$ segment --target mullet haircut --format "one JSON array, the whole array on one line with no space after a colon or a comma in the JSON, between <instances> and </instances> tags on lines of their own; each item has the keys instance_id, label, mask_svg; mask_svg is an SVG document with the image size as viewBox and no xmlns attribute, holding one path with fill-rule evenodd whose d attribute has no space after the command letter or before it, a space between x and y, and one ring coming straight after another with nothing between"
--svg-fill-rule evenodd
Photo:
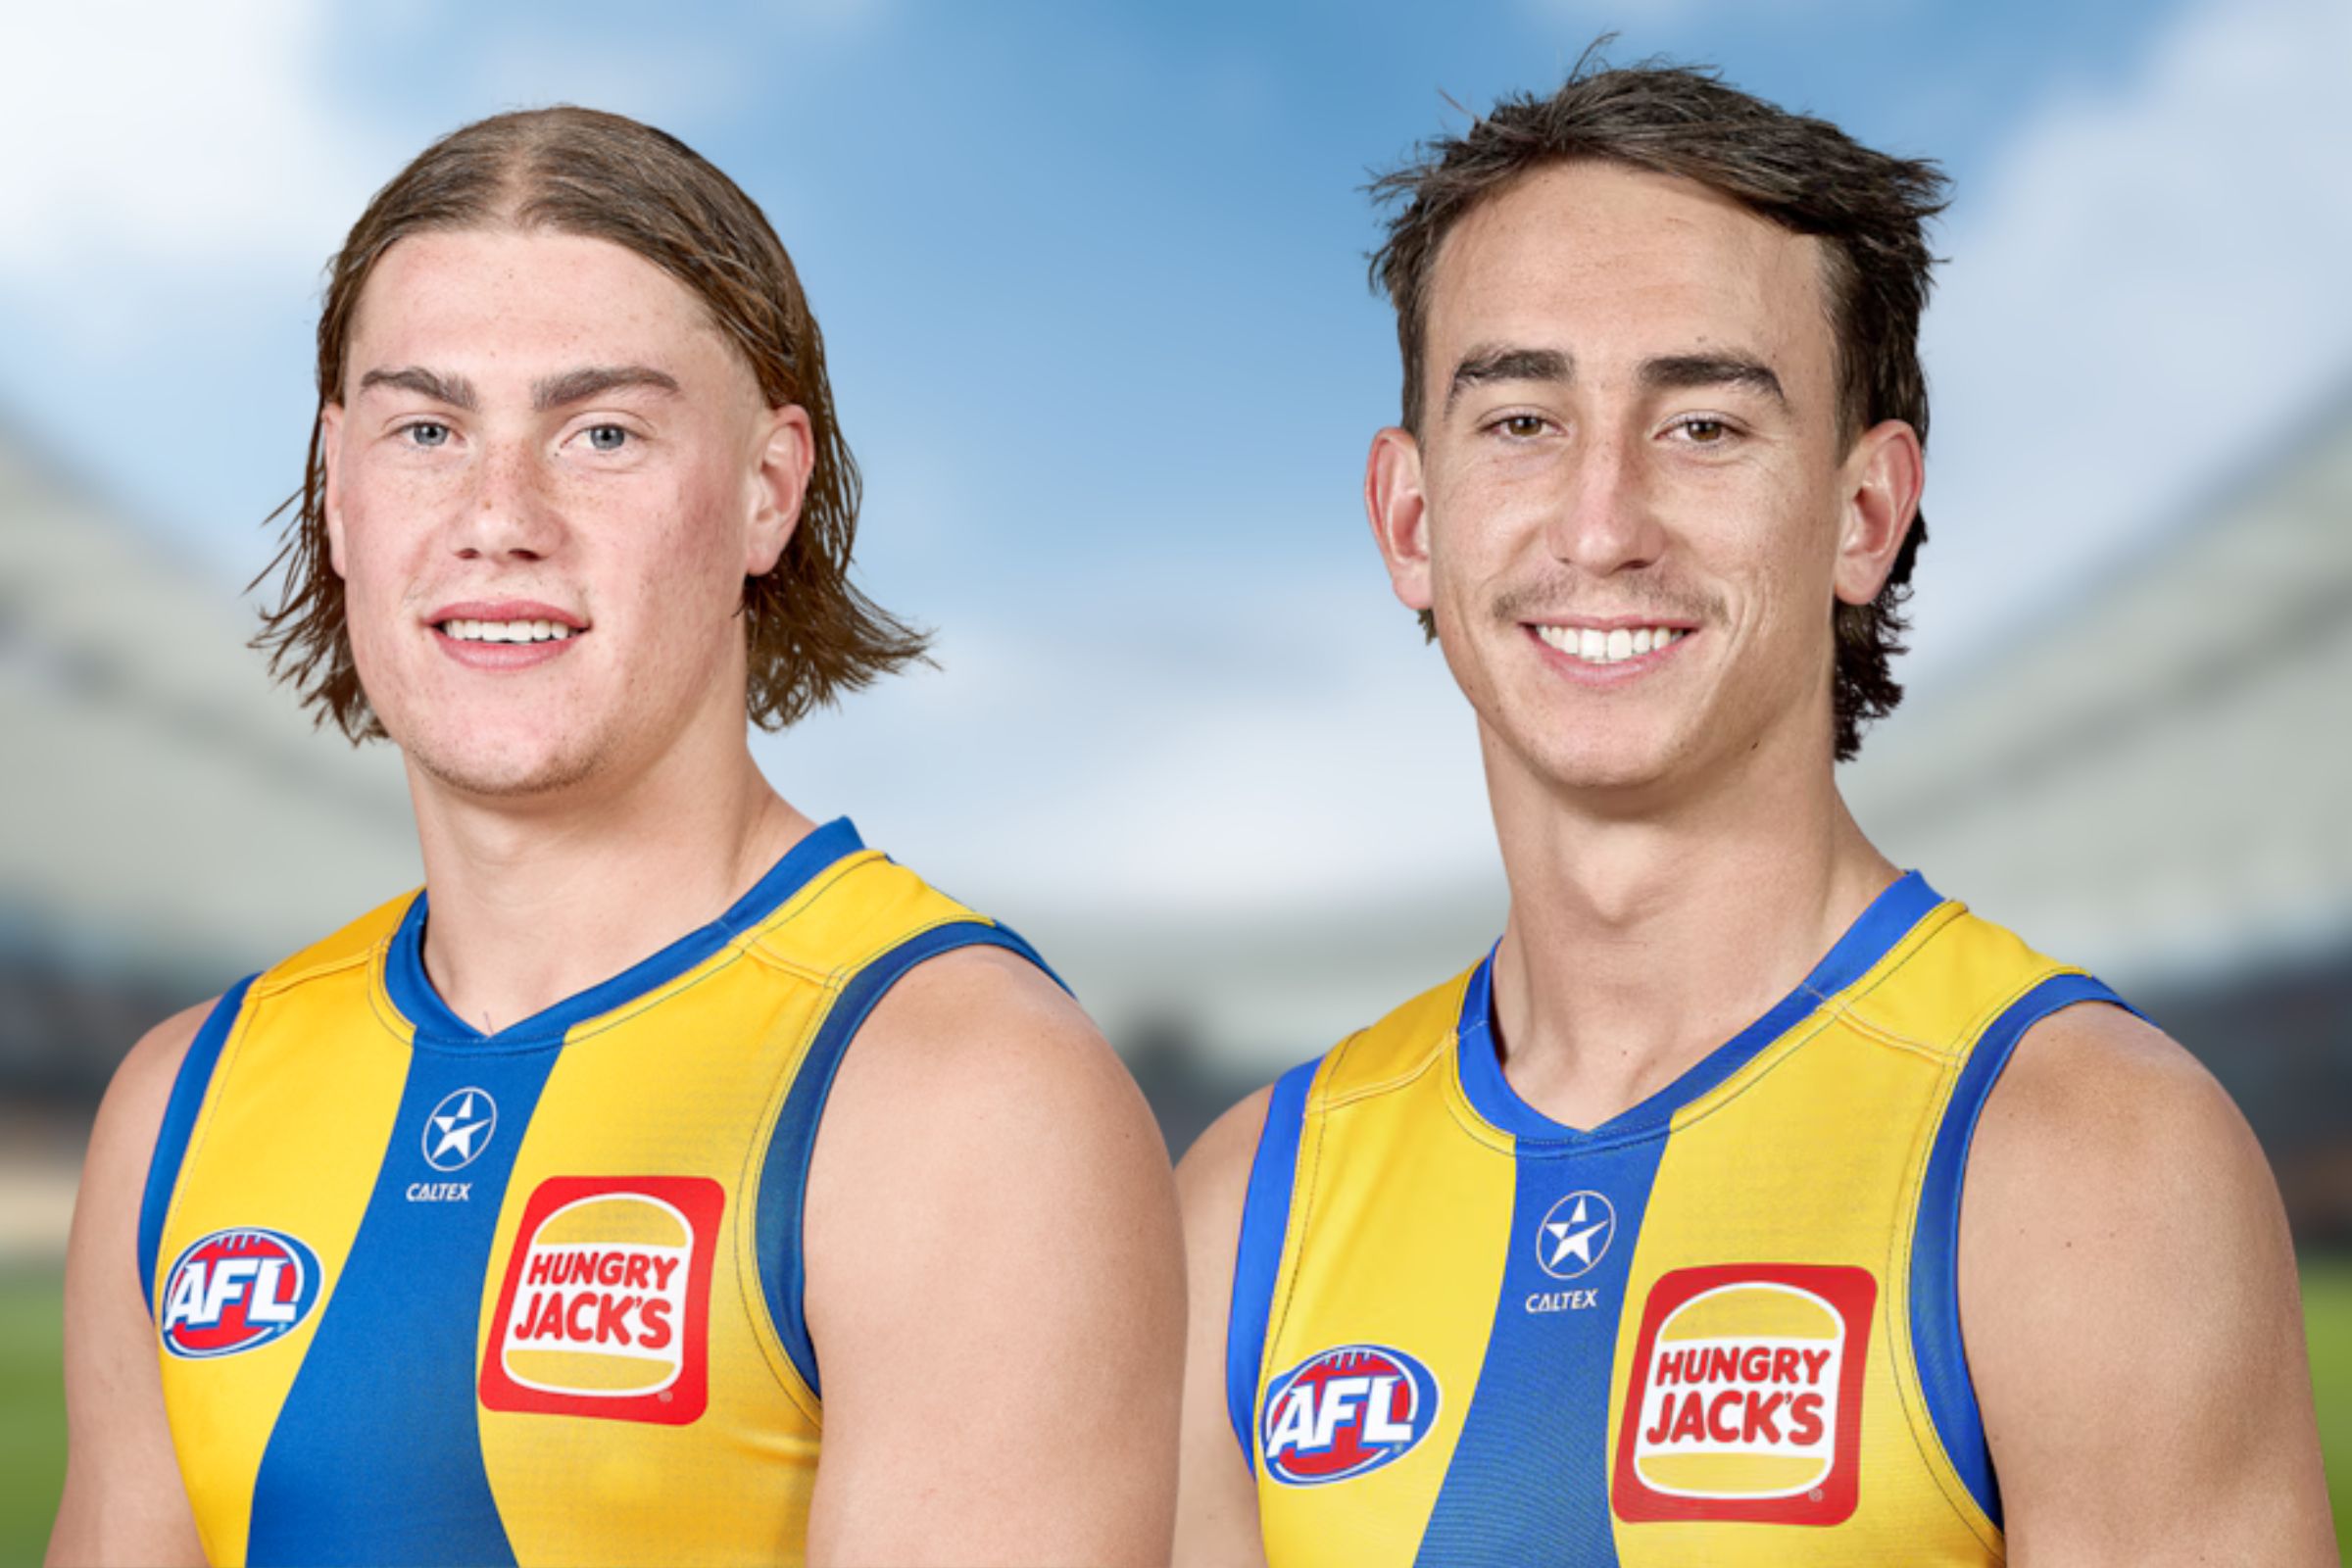
<instances>
[{"instance_id":1,"label":"mullet haircut","mask_svg":"<svg viewBox=\"0 0 2352 1568\"><path fill-rule=\"evenodd\" d=\"M1461 134L1424 142L1415 161L1375 180L1369 188L1377 203L1395 207L1384 242L1371 258L1371 278L1396 309L1402 367L1402 424L1419 438L1427 390L1426 322L1432 278L1446 236L1468 214L1532 171L1567 163L1593 160L1693 180L1789 231L1820 239L1839 383L1838 419L1841 446L1884 419L1902 419L1926 442L1930 404L1916 343L1935 260L1926 245L1925 222L1946 206L1947 180L1933 162L1899 159L1868 149L1826 121L1792 114L1724 84L1713 71L1657 63L1604 70L1595 61L1601 40L1551 97L1508 96ZM1834 605L1836 755L1841 762L1858 754L1862 726L1893 710L1903 692L1889 670L1906 625L1902 611L1927 521L1916 516L1883 589L1869 605ZM1434 617L1422 612L1423 630L1435 639Z\"/></svg>"},{"instance_id":2,"label":"mullet haircut","mask_svg":"<svg viewBox=\"0 0 2352 1568\"><path fill-rule=\"evenodd\" d=\"M825 368L821 336L790 259L760 208L719 171L672 136L623 117L564 106L496 116L460 128L426 149L375 195L331 262L318 332L317 410L301 489L271 515L287 515L282 548L252 587L283 569L278 598L253 644L323 723L330 718L354 743L386 735L358 679L345 621L344 585L329 564L324 514L323 412L343 400L352 320L371 270L394 243L416 233L494 229L540 230L604 239L645 258L694 293L752 369L767 406L800 405L808 415L815 457L797 525L774 570L744 582L742 612L749 654L748 719L775 730L926 654L927 636L879 608L848 579L860 490L858 469L840 432Z\"/></svg>"}]
</instances>

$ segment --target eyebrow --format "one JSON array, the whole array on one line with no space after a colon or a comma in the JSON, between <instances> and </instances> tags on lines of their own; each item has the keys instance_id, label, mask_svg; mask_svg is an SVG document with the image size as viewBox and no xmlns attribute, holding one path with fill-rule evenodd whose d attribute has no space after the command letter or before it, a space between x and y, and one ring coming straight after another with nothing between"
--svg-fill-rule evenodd
<instances>
[{"instance_id":1,"label":"eyebrow","mask_svg":"<svg viewBox=\"0 0 2352 1568\"><path fill-rule=\"evenodd\" d=\"M1655 358L1643 363L1640 377L1644 388L1652 391L1683 390L1713 386L1738 386L1769 397L1786 409L1788 401L1776 371L1760 360L1741 355L1690 355Z\"/></svg>"},{"instance_id":2,"label":"eyebrow","mask_svg":"<svg viewBox=\"0 0 2352 1568\"><path fill-rule=\"evenodd\" d=\"M1567 382L1573 378L1574 359L1561 351L1519 347L1495 346L1474 349L1457 364L1447 388L1446 407L1449 412L1463 391L1476 384L1496 381L1538 381Z\"/></svg>"},{"instance_id":3,"label":"eyebrow","mask_svg":"<svg viewBox=\"0 0 2352 1568\"><path fill-rule=\"evenodd\" d=\"M446 376L419 367L406 367L398 368L373 368L365 373L359 385L362 393L380 386L406 390L426 398L467 411L478 411L479 402L472 384L463 376Z\"/></svg>"},{"instance_id":4,"label":"eyebrow","mask_svg":"<svg viewBox=\"0 0 2352 1568\"><path fill-rule=\"evenodd\" d=\"M641 365L582 368L533 383L533 407L541 413L592 398L609 391L627 388L642 388L674 395L680 391L679 381L664 371Z\"/></svg>"},{"instance_id":5,"label":"eyebrow","mask_svg":"<svg viewBox=\"0 0 2352 1568\"><path fill-rule=\"evenodd\" d=\"M639 365L582 368L537 381L532 386L534 410L544 413L621 388L644 388L674 395L681 390L677 379L662 370ZM420 367L370 369L361 379L362 392L380 386L397 388L469 412L479 412L479 399L471 382L463 376L443 374Z\"/></svg>"},{"instance_id":6,"label":"eyebrow","mask_svg":"<svg viewBox=\"0 0 2352 1568\"><path fill-rule=\"evenodd\" d=\"M1738 386L1765 395L1787 408L1788 402L1778 374L1759 358L1737 353L1660 356L1642 362L1639 380L1645 391L1670 391L1715 386ZM1542 381L1564 383L1574 380L1574 357L1556 350L1502 346L1474 349L1457 365L1448 386L1446 405L1449 411L1462 392L1475 384L1498 381Z\"/></svg>"}]
</instances>

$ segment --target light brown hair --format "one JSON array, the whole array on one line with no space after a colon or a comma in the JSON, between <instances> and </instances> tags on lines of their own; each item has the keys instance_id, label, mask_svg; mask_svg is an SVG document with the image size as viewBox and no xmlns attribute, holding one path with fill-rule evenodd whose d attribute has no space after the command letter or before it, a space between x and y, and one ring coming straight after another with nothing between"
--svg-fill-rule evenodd
<instances>
[{"instance_id":1,"label":"light brown hair","mask_svg":"<svg viewBox=\"0 0 2352 1568\"><path fill-rule=\"evenodd\" d=\"M1432 276L1446 235L1474 209L1534 170L1568 162L1602 161L1690 179L1735 200L1784 228L1822 240L1839 383L1839 440L1844 447L1882 419L1905 420L1926 444L1929 395L1916 345L1934 262L1925 238L1925 222L1945 206L1946 179L1933 162L1898 159L1864 147L1828 122L1792 114L1724 84L1712 71L1654 63L1627 69L1594 69L1591 53L1551 97L1508 96L1463 133L1423 143L1418 160L1373 182L1375 200L1399 205L1370 270L1396 309L1403 372L1402 424L1419 435L1425 390L1426 317ZM1902 610L1927 521L1916 517L1881 591L1870 604L1834 606L1836 755L1842 761L1858 754L1862 725L1892 710L1903 693L1889 669L1905 626ZM1434 618L1422 612L1423 629L1434 639Z\"/></svg>"},{"instance_id":2,"label":"light brown hair","mask_svg":"<svg viewBox=\"0 0 2352 1568\"><path fill-rule=\"evenodd\" d=\"M466 125L431 145L376 194L332 261L318 331L318 404L301 489L275 514L289 514L281 550L254 586L283 568L279 595L253 646L269 655L270 670L354 741L385 735L360 683L345 623L344 585L329 564L324 517L323 412L342 401L350 335L358 302L376 263L399 239L416 233L505 227L544 230L610 240L644 258L693 291L749 366L768 406L800 405L808 415L815 457L797 525L775 569L744 583L742 613L749 652L748 718L764 729L782 729L814 708L925 655L926 636L879 608L849 580L860 480L835 416L818 329L793 265L760 208L720 172L673 136L620 116L567 106L501 115Z\"/></svg>"}]
</instances>

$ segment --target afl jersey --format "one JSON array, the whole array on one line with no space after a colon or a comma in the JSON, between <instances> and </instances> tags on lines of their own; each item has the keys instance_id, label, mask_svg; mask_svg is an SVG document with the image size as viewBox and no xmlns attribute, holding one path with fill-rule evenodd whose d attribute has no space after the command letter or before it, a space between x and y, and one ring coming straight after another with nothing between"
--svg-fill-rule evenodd
<instances>
[{"instance_id":1,"label":"afl jersey","mask_svg":"<svg viewBox=\"0 0 2352 1568\"><path fill-rule=\"evenodd\" d=\"M168 1104L139 1217L138 1263L157 1329L168 1420L204 1548L215 1563L799 1562L822 1427L818 1362L803 1313L802 1220L811 1151L830 1083L861 1019L913 964L964 944L1029 949L862 845L846 819L812 831L719 919L618 976L493 1035L471 1029L436 997L420 960L426 897L400 900L226 994L192 1045Z\"/></svg>"},{"instance_id":2,"label":"afl jersey","mask_svg":"<svg viewBox=\"0 0 2352 1568\"><path fill-rule=\"evenodd\" d=\"M2114 995L1937 896L1913 872L1886 889L1788 999L1654 1097L1589 1130L1555 1124L1519 1100L1500 1069L1491 1012L1492 957L1285 1076L1275 1088L1249 1182L1228 1328L1229 1415L1253 1471L1264 1542L1273 1564L1719 1565L1983 1564L2002 1560L1999 1499L1962 1348L1954 1275L1959 1208L1970 1137L1989 1090L2022 1033L2055 1008Z\"/></svg>"}]
</instances>

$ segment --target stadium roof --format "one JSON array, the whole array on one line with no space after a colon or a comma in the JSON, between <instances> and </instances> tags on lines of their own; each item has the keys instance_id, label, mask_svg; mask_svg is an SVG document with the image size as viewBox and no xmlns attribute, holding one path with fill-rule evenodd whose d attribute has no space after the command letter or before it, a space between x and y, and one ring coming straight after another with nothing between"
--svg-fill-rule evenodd
<instances>
[{"instance_id":1,"label":"stadium roof","mask_svg":"<svg viewBox=\"0 0 2352 1568\"><path fill-rule=\"evenodd\" d=\"M2267 958L2323 952L2352 939L2352 395L2110 574L2053 599L2020 560L2017 629L1996 654L1901 710L1870 738L1844 783L1859 819L1888 853L2047 950L2124 982L2196 984Z\"/></svg>"},{"instance_id":2,"label":"stadium roof","mask_svg":"<svg viewBox=\"0 0 2352 1568\"><path fill-rule=\"evenodd\" d=\"M93 973L206 980L215 988L296 948L418 879L414 840L398 760L384 747L355 752L338 738L317 733L245 645L253 623L229 587L189 564L0 428L0 730L10 737L0 792L0 951L32 952Z\"/></svg>"}]
</instances>

